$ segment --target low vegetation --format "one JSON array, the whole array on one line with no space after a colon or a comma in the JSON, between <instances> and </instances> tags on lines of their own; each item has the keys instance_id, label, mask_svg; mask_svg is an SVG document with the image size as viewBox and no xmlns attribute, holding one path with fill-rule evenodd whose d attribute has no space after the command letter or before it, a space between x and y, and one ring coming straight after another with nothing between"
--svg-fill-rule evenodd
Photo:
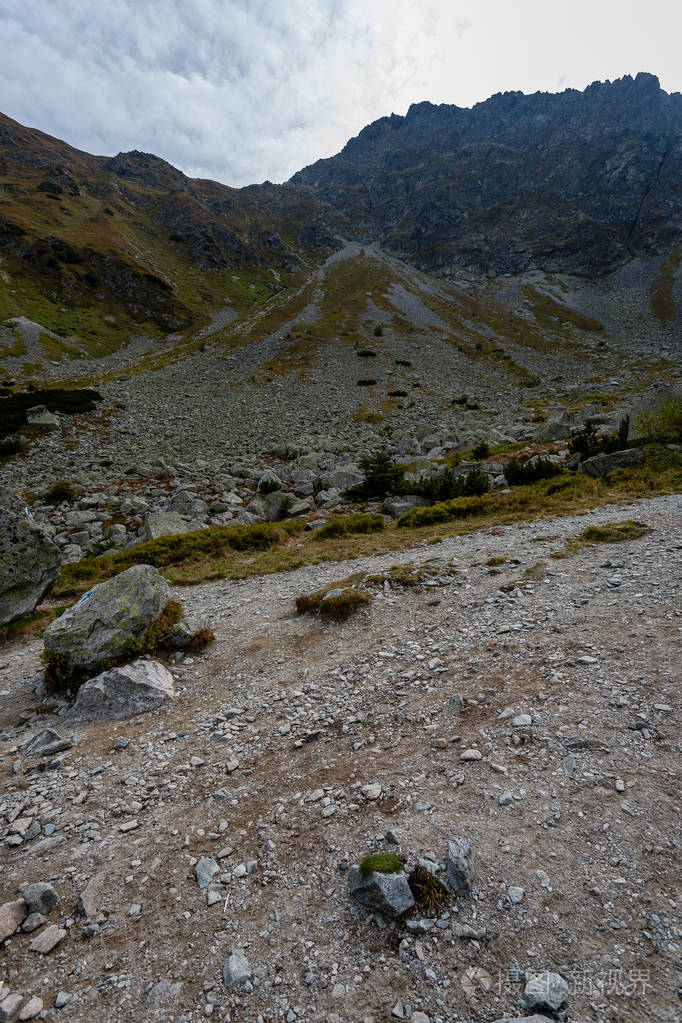
<instances>
[{"instance_id":1,"label":"low vegetation","mask_svg":"<svg viewBox=\"0 0 682 1023\"><path fill-rule=\"evenodd\" d=\"M438 917L443 910L448 894L447 890L437 876L433 874L423 865L418 864L411 871L408 878L410 889L418 907L427 917Z\"/></svg>"},{"instance_id":2,"label":"low vegetation","mask_svg":"<svg viewBox=\"0 0 682 1023\"><path fill-rule=\"evenodd\" d=\"M583 459L602 453L606 454L621 450L627 447L629 431L629 415L621 420L617 431L611 434L598 434L593 424L589 423L580 431L576 433L569 439L568 444L569 451L573 454L579 453Z\"/></svg>"},{"instance_id":3,"label":"low vegetation","mask_svg":"<svg viewBox=\"0 0 682 1023\"><path fill-rule=\"evenodd\" d=\"M536 457L526 460L512 459L506 463L504 474L510 486L514 486L533 483L543 479L548 479L559 475L562 471L559 465L544 457Z\"/></svg>"},{"instance_id":4,"label":"low vegetation","mask_svg":"<svg viewBox=\"0 0 682 1023\"><path fill-rule=\"evenodd\" d=\"M682 441L682 398L672 397L662 402L650 411L640 413L635 420L635 426L646 442L673 443Z\"/></svg>"},{"instance_id":5,"label":"low vegetation","mask_svg":"<svg viewBox=\"0 0 682 1023\"><path fill-rule=\"evenodd\" d=\"M296 609L298 614L309 613L314 613L336 621L346 620L354 613L371 602L372 594L365 590L358 589L353 586L334 583L327 587L306 595L302 595L296 598Z\"/></svg>"},{"instance_id":6,"label":"low vegetation","mask_svg":"<svg viewBox=\"0 0 682 1023\"><path fill-rule=\"evenodd\" d=\"M489 477L480 469L476 467L463 474L458 474L448 467L432 475L408 482L405 478L405 467L397 464L386 448L381 448L372 454L362 457L359 461L359 465L364 474L364 479L360 484L348 490L347 495L353 500L368 500L393 495L413 494L431 502L440 501L460 496L486 493L490 488Z\"/></svg>"},{"instance_id":7,"label":"low vegetation","mask_svg":"<svg viewBox=\"0 0 682 1023\"><path fill-rule=\"evenodd\" d=\"M658 495L682 492L682 455L662 445L646 446L646 462L641 468L616 470L608 479L593 479L580 472L565 472L558 476L499 493L461 498L414 510L395 522L384 522L384 529L356 532L357 516L351 516L349 529L337 524L344 518L336 518L330 534L320 536L320 530L306 531L300 521L248 526L217 526L194 533L165 537L113 555L87 557L80 562L63 566L52 596L59 601L84 593L90 586L136 563L155 564L172 583L183 585L221 578L243 579L252 575L292 570L302 566L409 549L420 543L433 543L450 536L526 520L580 513L603 505Z\"/></svg>"},{"instance_id":8,"label":"low vegetation","mask_svg":"<svg viewBox=\"0 0 682 1023\"><path fill-rule=\"evenodd\" d=\"M616 543L639 538L647 534L650 529L645 525L635 520L623 520L600 525L589 526L582 532L581 537L584 541L591 543Z\"/></svg>"},{"instance_id":9,"label":"low vegetation","mask_svg":"<svg viewBox=\"0 0 682 1023\"><path fill-rule=\"evenodd\" d=\"M385 527L385 521L382 515L375 513L367 513L348 516L334 517L314 532L317 539L321 540L353 534L363 534L383 531Z\"/></svg>"},{"instance_id":10,"label":"low vegetation","mask_svg":"<svg viewBox=\"0 0 682 1023\"><path fill-rule=\"evenodd\" d=\"M403 870L404 864L403 860L395 853L391 852L383 852L369 855L362 860L359 865L359 869L362 876L366 878L370 876L373 872L388 874L395 874L399 873Z\"/></svg>"}]
</instances>

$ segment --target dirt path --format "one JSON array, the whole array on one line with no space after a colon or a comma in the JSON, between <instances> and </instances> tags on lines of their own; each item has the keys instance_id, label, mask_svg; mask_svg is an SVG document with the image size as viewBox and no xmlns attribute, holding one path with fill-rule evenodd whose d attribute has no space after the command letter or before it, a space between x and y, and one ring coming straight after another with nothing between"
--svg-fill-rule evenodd
<instances>
[{"instance_id":1,"label":"dirt path","mask_svg":"<svg viewBox=\"0 0 682 1023\"><path fill-rule=\"evenodd\" d=\"M39 672L39 643L19 645L0 651L2 693L0 903L15 898L22 882L51 881L61 897L47 922L63 924L67 936L44 958L28 948L34 935L18 934L6 942L0 967L5 989L42 998L49 1019L139 1021L221 1020L386 1021L422 1011L431 1021L485 1023L519 1012L522 974L558 969L570 982L569 1019L586 1023L680 1019L675 966L679 950L679 849L677 775L679 764L680 567L682 500L672 497L460 537L409 552L178 591L192 621L212 624L218 641L205 655L175 667L178 697L168 709L125 722L68 729L56 714L37 712L31 681ZM347 897L346 866L381 848L390 829L412 866L418 857L443 861L450 836L470 836L477 855L473 897L449 900L445 915L421 935L374 917ZM420 589L383 588L368 610L342 625L294 615L294 597L356 571L386 571L394 562L421 564L435 559L431 582ZM586 526L627 518L643 521L651 532L628 543L590 546L553 560ZM29 737L48 725L75 742L57 769L42 771L20 751ZM252 972L251 993L226 991L220 969L234 948L243 948ZM199 856L213 857L221 868L206 892L199 889L192 870ZM71 911L85 888L93 898L83 919ZM29 820L40 825L35 837L13 846L6 839L30 833ZM59 991L69 998L62 1009L51 1008ZM457 714L450 699L457 693L464 701Z\"/></svg>"}]
</instances>

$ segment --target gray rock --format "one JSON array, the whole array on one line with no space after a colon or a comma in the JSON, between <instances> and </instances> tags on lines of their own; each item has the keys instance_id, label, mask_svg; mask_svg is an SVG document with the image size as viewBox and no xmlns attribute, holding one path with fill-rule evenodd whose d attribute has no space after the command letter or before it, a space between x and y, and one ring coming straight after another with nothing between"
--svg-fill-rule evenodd
<instances>
[{"instance_id":1,"label":"gray rock","mask_svg":"<svg viewBox=\"0 0 682 1023\"><path fill-rule=\"evenodd\" d=\"M382 873L374 871L364 878L358 866L353 866L349 872L348 882L350 894L361 904L390 918L397 918L414 906L414 899L411 892L406 874L402 872L392 874Z\"/></svg>"},{"instance_id":2,"label":"gray rock","mask_svg":"<svg viewBox=\"0 0 682 1023\"><path fill-rule=\"evenodd\" d=\"M32 613L44 595L50 590L58 575L62 559L59 549L43 529L36 524L25 505L5 488L0 487L0 626L5 625L25 615Z\"/></svg>"},{"instance_id":3,"label":"gray rock","mask_svg":"<svg viewBox=\"0 0 682 1023\"><path fill-rule=\"evenodd\" d=\"M153 540L165 536L176 535L181 534L187 531L187 526L177 511L171 511L167 512L153 512L146 516L144 524L144 540Z\"/></svg>"},{"instance_id":4,"label":"gray rock","mask_svg":"<svg viewBox=\"0 0 682 1023\"><path fill-rule=\"evenodd\" d=\"M448 882L454 891L470 891L473 885L474 875L474 863L473 848L471 840L463 838L454 838L448 841L447 874Z\"/></svg>"},{"instance_id":5,"label":"gray rock","mask_svg":"<svg viewBox=\"0 0 682 1023\"><path fill-rule=\"evenodd\" d=\"M427 502L423 499L416 495L405 495L401 496L391 496L384 499L383 508L384 513L394 518L397 518L419 506L424 506Z\"/></svg>"},{"instance_id":6,"label":"gray rock","mask_svg":"<svg viewBox=\"0 0 682 1023\"><path fill-rule=\"evenodd\" d=\"M583 461L580 466L581 471L593 478L600 478L619 468L631 468L641 466L646 459L642 448L631 448L607 454L598 454Z\"/></svg>"},{"instance_id":7,"label":"gray rock","mask_svg":"<svg viewBox=\"0 0 682 1023\"><path fill-rule=\"evenodd\" d=\"M278 475L271 469L266 469L259 478L257 488L261 493L268 494L274 491L280 490L282 487L282 481Z\"/></svg>"},{"instance_id":8,"label":"gray rock","mask_svg":"<svg viewBox=\"0 0 682 1023\"><path fill-rule=\"evenodd\" d=\"M147 995L147 1002L152 1006L158 1007L168 1005L179 995L182 988L182 983L170 984L169 981L163 978L153 986Z\"/></svg>"},{"instance_id":9,"label":"gray rock","mask_svg":"<svg viewBox=\"0 0 682 1023\"><path fill-rule=\"evenodd\" d=\"M532 1010L546 1010L552 1012L558 1011L568 998L569 990L569 985L558 973L546 971L530 979L524 988L524 1002L527 1009Z\"/></svg>"},{"instance_id":10,"label":"gray rock","mask_svg":"<svg viewBox=\"0 0 682 1023\"><path fill-rule=\"evenodd\" d=\"M218 864L213 858L201 856L194 868L195 878L200 889L207 889L213 878L220 872L220 868Z\"/></svg>"},{"instance_id":11,"label":"gray rock","mask_svg":"<svg viewBox=\"0 0 682 1023\"><path fill-rule=\"evenodd\" d=\"M208 506L205 501L197 496L197 495L187 491L180 491L175 494L170 503L170 507L171 511L183 516L191 518L201 518L207 514L208 510Z\"/></svg>"},{"instance_id":12,"label":"gray rock","mask_svg":"<svg viewBox=\"0 0 682 1023\"><path fill-rule=\"evenodd\" d=\"M243 950L236 948L231 954L224 964L222 969L224 986L230 990L243 987L250 983L251 979L251 972L249 964Z\"/></svg>"},{"instance_id":13,"label":"gray rock","mask_svg":"<svg viewBox=\"0 0 682 1023\"><path fill-rule=\"evenodd\" d=\"M79 688L76 701L67 714L69 721L84 722L119 720L155 709L175 696L173 677L163 664L153 661L139 660L129 664L114 668L89 680Z\"/></svg>"},{"instance_id":14,"label":"gray rock","mask_svg":"<svg viewBox=\"0 0 682 1023\"><path fill-rule=\"evenodd\" d=\"M43 1000L37 996L32 996L26 1003L21 1010L19 1017L20 1023L36 1018L43 1011Z\"/></svg>"},{"instance_id":15,"label":"gray rock","mask_svg":"<svg viewBox=\"0 0 682 1023\"><path fill-rule=\"evenodd\" d=\"M55 744L62 742L60 735L54 730L50 728L46 728L30 738L23 748L23 757L43 756L46 748L50 748Z\"/></svg>"},{"instance_id":16,"label":"gray rock","mask_svg":"<svg viewBox=\"0 0 682 1023\"><path fill-rule=\"evenodd\" d=\"M41 912L32 912L26 917L21 926L22 933L31 933L46 923L46 918Z\"/></svg>"},{"instance_id":17,"label":"gray rock","mask_svg":"<svg viewBox=\"0 0 682 1023\"><path fill-rule=\"evenodd\" d=\"M53 430L58 428L60 424L59 418L51 412L43 405L38 405L26 410L26 413L28 425L48 430Z\"/></svg>"},{"instance_id":18,"label":"gray rock","mask_svg":"<svg viewBox=\"0 0 682 1023\"><path fill-rule=\"evenodd\" d=\"M20 994L7 992L0 1002L0 1023L11 1023L16 1017L23 1002L23 996Z\"/></svg>"},{"instance_id":19,"label":"gray rock","mask_svg":"<svg viewBox=\"0 0 682 1023\"><path fill-rule=\"evenodd\" d=\"M23 898L12 901L0 905L0 942L4 941L12 935L20 925L28 913L28 908Z\"/></svg>"},{"instance_id":20,"label":"gray rock","mask_svg":"<svg viewBox=\"0 0 682 1023\"><path fill-rule=\"evenodd\" d=\"M40 954L48 954L66 937L67 931L53 924L41 931L29 944L29 949Z\"/></svg>"},{"instance_id":21,"label":"gray rock","mask_svg":"<svg viewBox=\"0 0 682 1023\"><path fill-rule=\"evenodd\" d=\"M55 1008L60 1009L64 1007L71 1000L72 996L67 992L63 991L59 991L55 999Z\"/></svg>"},{"instance_id":22,"label":"gray rock","mask_svg":"<svg viewBox=\"0 0 682 1023\"><path fill-rule=\"evenodd\" d=\"M38 882L23 887L22 891L22 895L30 913L40 913L46 915L56 906L59 900L58 894L52 885L47 882Z\"/></svg>"},{"instance_id":23,"label":"gray rock","mask_svg":"<svg viewBox=\"0 0 682 1023\"><path fill-rule=\"evenodd\" d=\"M124 656L131 641L141 636L147 627L159 617L170 597L169 587L156 568L148 565L137 565L96 586L82 597L79 602L50 624L44 633L44 643L47 654L64 656L73 667L94 671L106 661Z\"/></svg>"}]
</instances>

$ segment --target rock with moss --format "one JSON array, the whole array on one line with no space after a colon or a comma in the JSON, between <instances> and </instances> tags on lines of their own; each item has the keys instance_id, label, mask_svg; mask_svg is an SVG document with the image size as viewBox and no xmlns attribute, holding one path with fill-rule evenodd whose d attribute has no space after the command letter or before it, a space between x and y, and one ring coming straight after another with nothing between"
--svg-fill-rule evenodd
<instances>
[{"instance_id":1,"label":"rock with moss","mask_svg":"<svg viewBox=\"0 0 682 1023\"><path fill-rule=\"evenodd\" d=\"M123 719L155 709L172 699L175 695L173 677L163 665L155 661L139 660L130 664L114 668L87 681L79 688L76 701L68 713L69 721L78 723Z\"/></svg>"},{"instance_id":2,"label":"rock with moss","mask_svg":"<svg viewBox=\"0 0 682 1023\"><path fill-rule=\"evenodd\" d=\"M154 540L161 537L181 534L187 531L188 527L181 517L180 513L176 511L169 511L165 512L153 512L147 515L144 525L144 536L145 540Z\"/></svg>"},{"instance_id":3,"label":"rock with moss","mask_svg":"<svg viewBox=\"0 0 682 1023\"><path fill-rule=\"evenodd\" d=\"M0 487L0 627L33 612L41 599L50 589L58 576L62 558L59 550L44 530L35 523L29 511L21 501L6 489Z\"/></svg>"},{"instance_id":4,"label":"rock with moss","mask_svg":"<svg viewBox=\"0 0 682 1023\"><path fill-rule=\"evenodd\" d=\"M350 895L363 905L389 918L398 918L414 906L415 902L401 861L393 852L366 857L359 865L351 867L348 880Z\"/></svg>"},{"instance_id":5,"label":"rock with moss","mask_svg":"<svg viewBox=\"0 0 682 1023\"><path fill-rule=\"evenodd\" d=\"M645 461L645 455L642 449L637 447L609 453L599 453L584 460L580 466L581 471L592 478L600 478L605 476L617 469L637 468L643 465Z\"/></svg>"},{"instance_id":6,"label":"rock with moss","mask_svg":"<svg viewBox=\"0 0 682 1023\"><path fill-rule=\"evenodd\" d=\"M125 659L150 626L160 617L170 598L169 586L155 567L147 565L137 565L96 586L82 597L79 602L50 624L44 634L45 655L48 662L60 659L77 671L94 673L103 666L119 659Z\"/></svg>"}]
</instances>

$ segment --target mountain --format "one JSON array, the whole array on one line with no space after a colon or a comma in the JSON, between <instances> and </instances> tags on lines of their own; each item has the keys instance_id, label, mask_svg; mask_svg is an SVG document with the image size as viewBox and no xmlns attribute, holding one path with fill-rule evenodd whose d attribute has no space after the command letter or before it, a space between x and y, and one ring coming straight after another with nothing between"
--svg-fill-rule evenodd
<instances>
[{"instance_id":1,"label":"mountain","mask_svg":"<svg viewBox=\"0 0 682 1023\"><path fill-rule=\"evenodd\" d=\"M5 289L0 282L0 321L18 313L30 315L55 332L94 337L103 330L114 340L142 324L166 332L199 325L226 302L239 309L272 294L303 269L302 259L328 254L336 243L315 225L319 202L294 190L269 186L238 190L210 181L191 179L154 155L134 151L109 158L92 156L0 115L0 256L3 262Z\"/></svg>"},{"instance_id":2,"label":"mountain","mask_svg":"<svg viewBox=\"0 0 682 1023\"><path fill-rule=\"evenodd\" d=\"M214 346L229 351L267 342L253 372L267 376L274 349L290 348L291 366L311 363L320 345L339 346L351 339L362 349L392 317L396 344L414 330L428 340L437 321L468 359L492 361L499 380L502 350L508 351L525 381L538 376L537 351L561 348L570 362L586 334L602 344L627 342L633 350L669 357L679 341L682 234L682 95L665 93L651 74L554 94L505 93L468 109L423 103L369 125L336 156L303 169L284 185L263 184L237 189L212 181L193 179L152 154L135 151L110 157L92 156L0 114L0 374L26 380L52 377L94 379L132 365L147 370ZM343 248L344 265L324 262Z\"/></svg>"},{"instance_id":3,"label":"mountain","mask_svg":"<svg viewBox=\"0 0 682 1023\"><path fill-rule=\"evenodd\" d=\"M352 237L368 240L431 273L467 272L491 276L535 269L593 276L607 274L633 258L662 254L682 239L682 95L664 93L654 75L640 74L610 83L595 83L582 92L570 89L558 95L501 93L469 109L423 102L410 107L406 116L384 117L367 127L336 156L321 160L294 175L290 184L304 187L344 218Z\"/></svg>"}]
</instances>

